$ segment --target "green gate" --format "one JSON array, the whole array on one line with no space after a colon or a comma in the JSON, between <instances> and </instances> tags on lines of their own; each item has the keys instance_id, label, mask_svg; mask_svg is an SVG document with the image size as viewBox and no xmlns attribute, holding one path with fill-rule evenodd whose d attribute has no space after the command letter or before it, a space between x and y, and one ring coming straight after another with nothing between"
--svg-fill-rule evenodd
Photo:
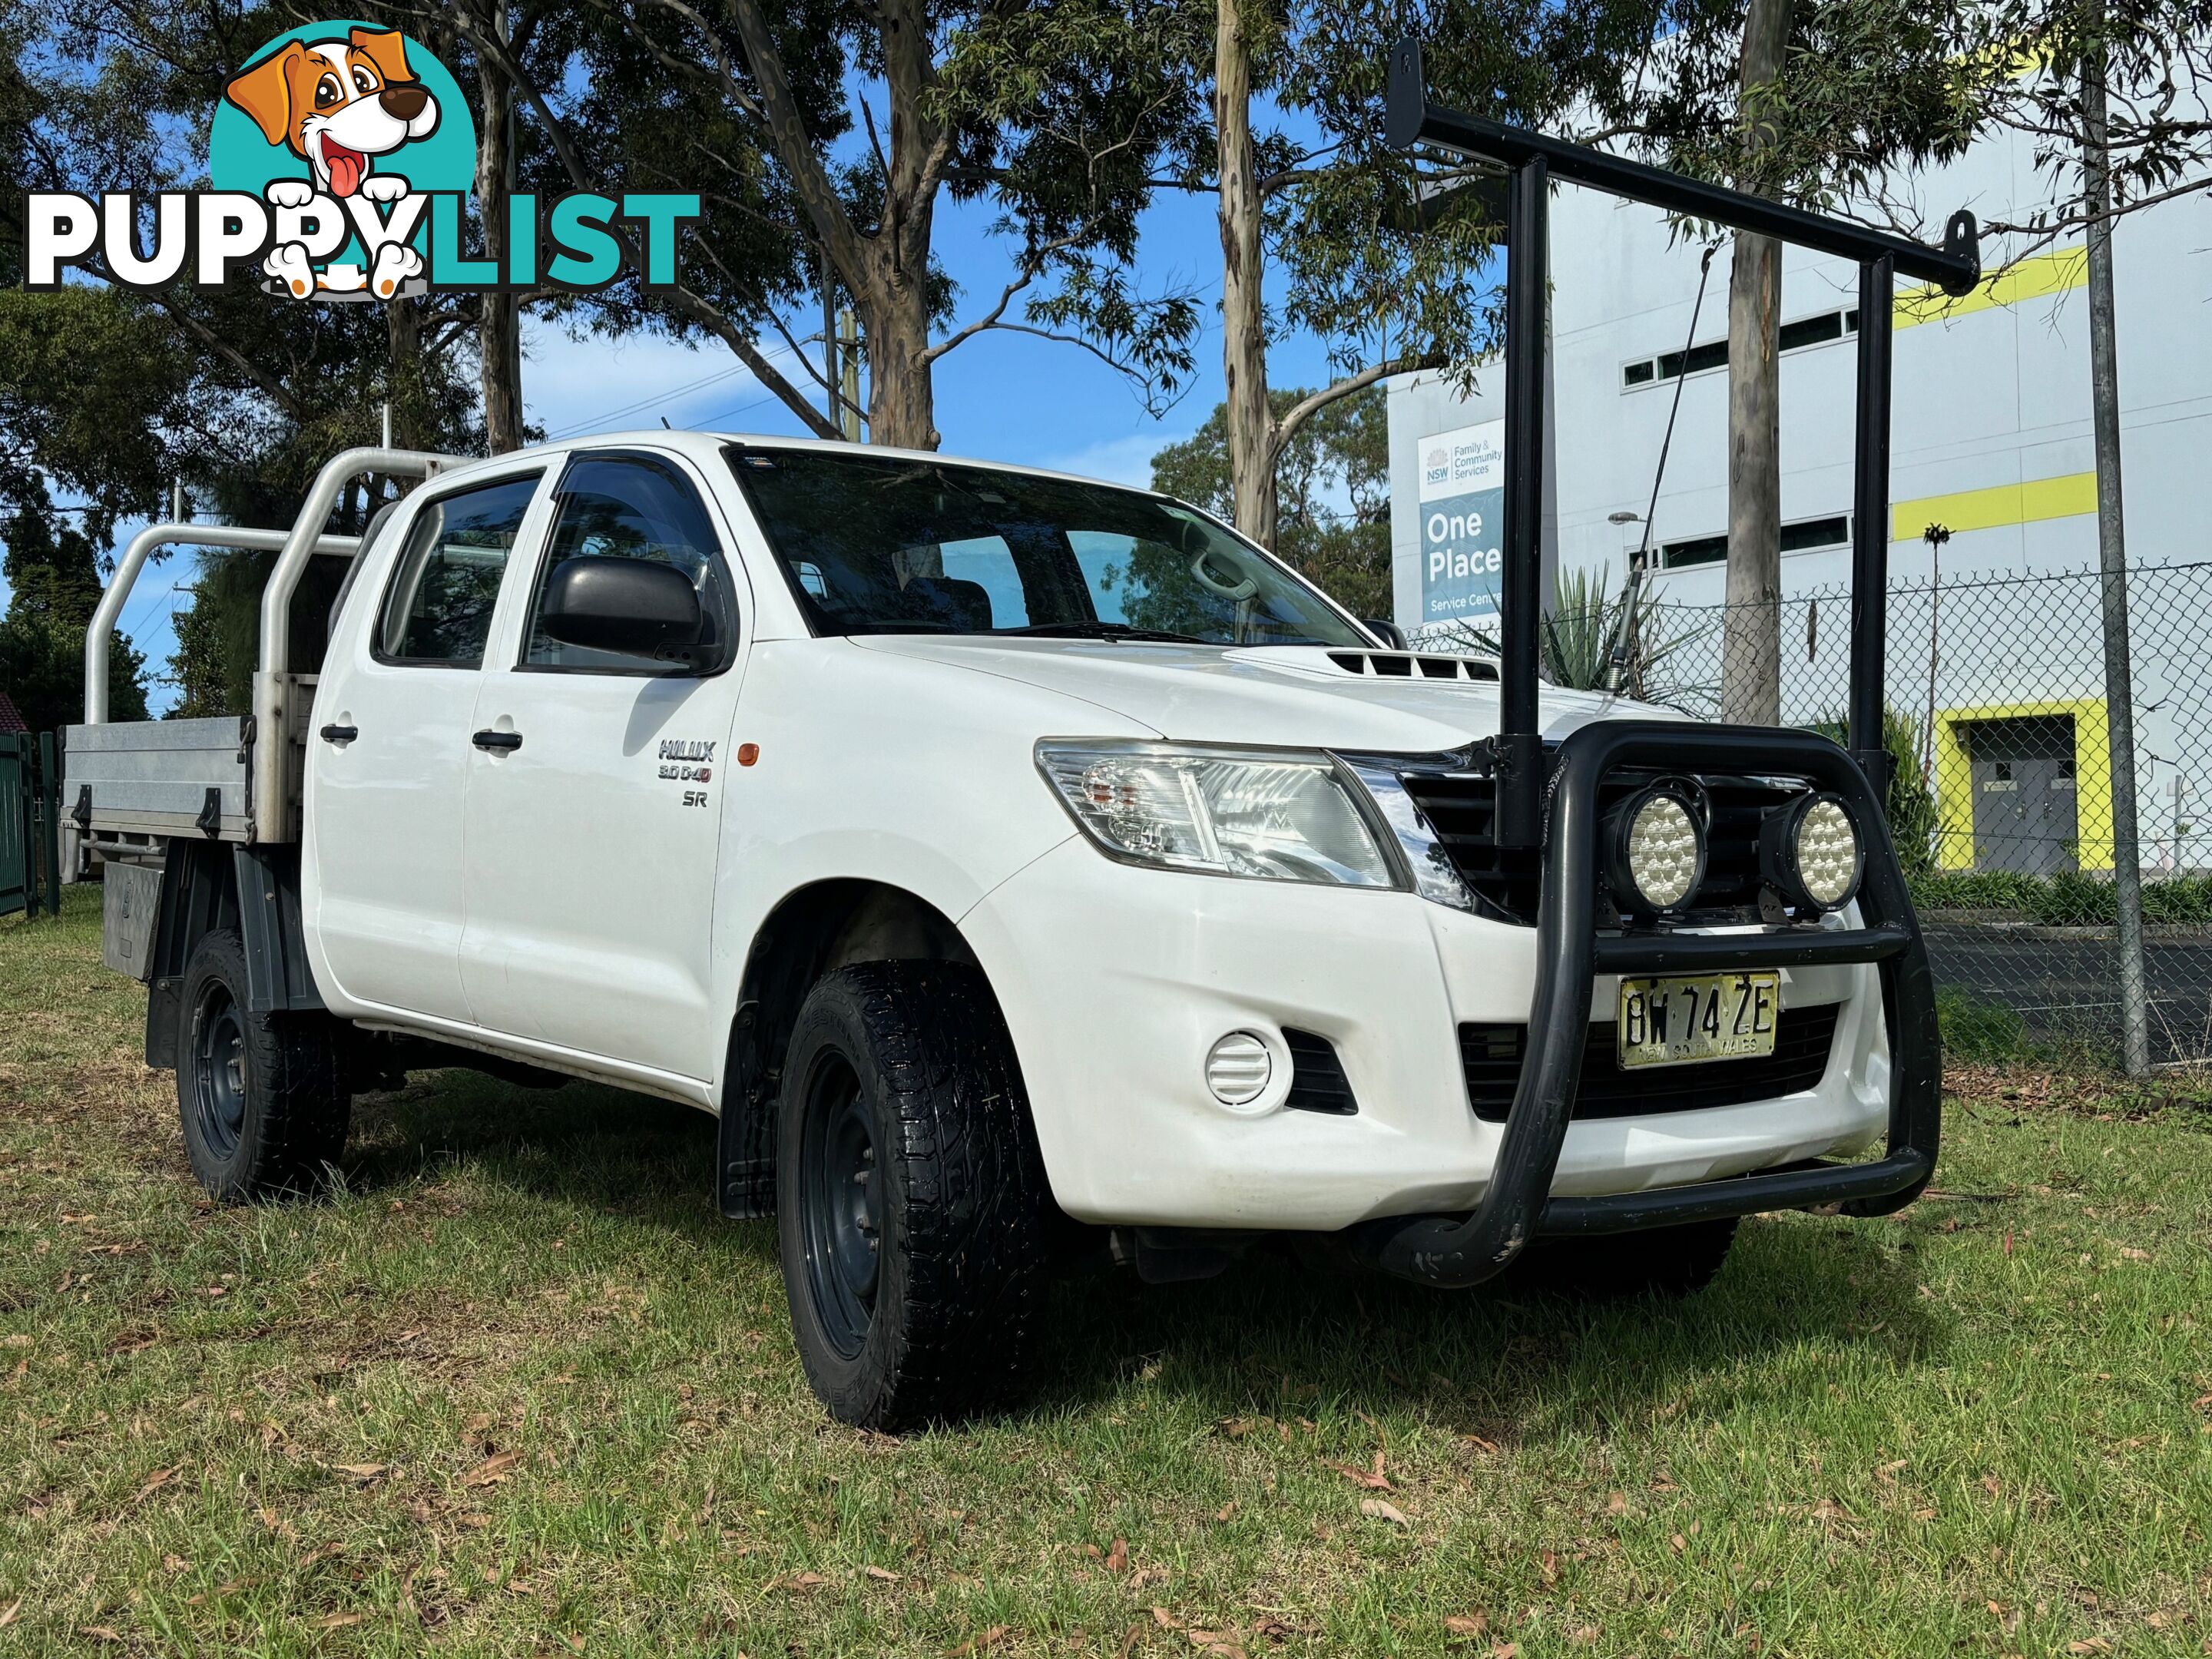
<instances>
[{"instance_id":1,"label":"green gate","mask_svg":"<svg viewBox=\"0 0 2212 1659\"><path fill-rule=\"evenodd\" d=\"M35 913L42 900L49 914L58 914L60 780L54 736L0 733L0 915L22 911Z\"/></svg>"}]
</instances>

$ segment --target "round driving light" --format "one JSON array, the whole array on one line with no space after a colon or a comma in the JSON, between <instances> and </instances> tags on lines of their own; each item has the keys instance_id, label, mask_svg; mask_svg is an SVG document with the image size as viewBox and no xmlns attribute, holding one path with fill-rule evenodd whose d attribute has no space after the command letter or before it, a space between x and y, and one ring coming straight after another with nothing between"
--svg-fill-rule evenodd
<instances>
[{"instance_id":1,"label":"round driving light","mask_svg":"<svg viewBox=\"0 0 2212 1659\"><path fill-rule=\"evenodd\" d=\"M1621 817L1619 830L1618 873L1626 877L1630 896L1649 910L1665 911L1680 908L1692 897L1702 879L1705 862L1704 836L1696 811L1687 799L1670 790L1657 787L1632 800Z\"/></svg>"},{"instance_id":2,"label":"round driving light","mask_svg":"<svg viewBox=\"0 0 2212 1659\"><path fill-rule=\"evenodd\" d=\"M1272 1078L1273 1060L1269 1048L1263 1040L1249 1031L1237 1031L1219 1038L1209 1052L1205 1066L1208 1087L1220 1103L1233 1108L1249 1107L1263 1095Z\"/></svg>"},{"instance_id":3,"label":"round driving light","mask_svg":"<svg viewBox=\"0 0 2212 1659\"><path fill-rule=\"evenodd\" d=\"M1863 855L1856 830L1846 809L1833 798L1821 797L1814 799L1798 816L1791 840L1797 884L1815 906L1832 910L1847 902L1857 889L1863 867Z\"/></svg>"}]
</instances>

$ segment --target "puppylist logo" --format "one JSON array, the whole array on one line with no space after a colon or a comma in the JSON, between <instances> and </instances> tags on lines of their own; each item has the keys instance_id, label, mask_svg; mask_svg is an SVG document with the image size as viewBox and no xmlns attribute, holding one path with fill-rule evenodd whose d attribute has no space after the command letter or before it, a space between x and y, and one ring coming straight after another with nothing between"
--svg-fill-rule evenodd
<instances>
[{"instance_id":1,"label":"puppylist logo","mask_svg":"<svg viewBox=\"0 0 2212 1659\"><path fill-rule=\"evenodd\" d=\"M420 44L398 32L343 20L294 29L262 47L226 83L209 133L209 191L157 192L149 202L129 193L32 192L27 199L26 286L52 290L72 265L90 268L126 288L222 287L235 265L255 270L265 290L303 301L384 301L434 289L604 289L624 274L626 234L647 288L675 284L678 227L701 213L696 193L566 194L541 210L537 196L517 192L480 204L484 214L504 213L509 237L505 264L468 255L462 242L463 199L473 188L477 158L472 119L456 78Z\"/></svg>"}]
</instances>

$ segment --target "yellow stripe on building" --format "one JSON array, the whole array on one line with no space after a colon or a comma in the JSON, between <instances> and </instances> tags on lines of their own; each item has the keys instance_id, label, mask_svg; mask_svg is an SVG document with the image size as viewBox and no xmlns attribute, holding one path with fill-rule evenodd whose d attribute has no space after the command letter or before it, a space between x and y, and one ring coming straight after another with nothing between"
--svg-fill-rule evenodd
<instances>
[{"instance_id":1,"label":"yellow stripe on building","mask_svg":"<svg viewBox=\"0 0 2212 1659\"><path fill-rule=\"evenodd\" d=\"M2025 258L1988 276L1966 295L1954 299L1932 284L1899 292L1894 301L1893 327L1900 330L1927 322L1945 321L1995 307L2008 307L2063 293L2087 284L2086 248L2075 246Z\"/></svg>"},{"instance_id":2,"label":"yellow stripe on building","mask_svg":"<svg viewBox=\"0 0 2212 1659\"><path fill-rule=\"evenodd\" d=\"M2095 473L2088 471L1893 503L1892 540L1917 541L1929 525L1939 524L1956 532L2033 522L2094 513L2098 505Z\"/></svg>"}]
</instances>

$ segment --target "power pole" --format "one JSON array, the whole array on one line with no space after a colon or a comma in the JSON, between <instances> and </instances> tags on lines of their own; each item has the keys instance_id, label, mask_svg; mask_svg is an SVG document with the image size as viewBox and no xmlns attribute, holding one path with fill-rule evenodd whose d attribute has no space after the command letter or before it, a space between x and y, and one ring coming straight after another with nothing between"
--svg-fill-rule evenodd
<instances>
[{"instance_id":1,"label":"power pole","mask_svg":"<svg viewBox=\"0 0 2212 1659\"><path fill-rule=\"evenodd\" d=\"M839 312L837 331L839 344L841 395L842 405L842 427L847 441L856 443L862 441L862 422L860 401L859 335L857 319L850 307Z\"/></svg>"},{"instance_id":2,"label":"power pole","mask_svg":"<svg viewBox=\"0 0 2212 1659\"><path fill-rule=\"evenodd\" d=\"M2122 438L2117 362L2106 56L2100 44L2085 58L2083 71L2084 161L2087 198L2087 287L2106 696L2120 979L2126 1073L2144 1076L2150 1069L2147 973L2143 944L2126 558L2122 497ZM2100 31L2104 20L2103 0L2091 0L2090 28Z\"/></svg>"}]
</instances>

